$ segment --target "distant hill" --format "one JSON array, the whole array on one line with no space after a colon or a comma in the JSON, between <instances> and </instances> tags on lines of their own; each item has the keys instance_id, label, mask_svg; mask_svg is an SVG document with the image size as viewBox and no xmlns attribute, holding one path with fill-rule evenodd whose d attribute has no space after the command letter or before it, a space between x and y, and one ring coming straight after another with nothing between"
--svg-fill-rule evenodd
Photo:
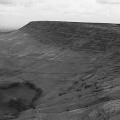
<instances>
[{"instance_id":1,"label":"distant hill","mask_svg":"<svg viewBox=\"0 0 120 120\"><path fill-rule=\"evenodd\" d=\"M45 113L45 120L54 120L70 117L80 120L89 120L89 118L94 120L111 118L119 113L120 109L120 100L119 94L120 82L120 24L93 23L73 22L49 21L33 21L18 30L5 34L0 36L0 81L1 85L0 90L0 95L4 98L0 104L0 111L2 111L0 115L4 119L6 114L10 112L13 116L16 113L20 118L19 113L25 111L29 109L36 109L36 111L41 113ZM82 109L83 112L68 115L69 111L75 110L77 109ZM7 103L12 99L10 106ZM8 85L12 83L13 89ZM19 83L16 87L13 83ZM32 113L31 112L29 116L27 112L28 117L30 117ZM29 87L25 85L29 83ZM26 98L27 92L29 93ZM37 93L33 91L35 89ZM20 106L17 106L19 102ZM115 108L115 106L119 106L119 107ZM19 107L22 109L18 110ZM108 107L103 107L106 105ZM1 104L2 102L5 104ZM110 114L110 110L112 111ZM114 102L119 101L116 103Z\"/></svg>"},{"instance_id":2,"label":"distant hill","mask_svg":"<svg viewBox=\"0 0 120 120\"><path fill-rule=\"evenodd\" d=\"M0 31L0 35L2 35L10 33L14 31L15 30L10 30L12 31Z\"/></svg>"}]
</instances>

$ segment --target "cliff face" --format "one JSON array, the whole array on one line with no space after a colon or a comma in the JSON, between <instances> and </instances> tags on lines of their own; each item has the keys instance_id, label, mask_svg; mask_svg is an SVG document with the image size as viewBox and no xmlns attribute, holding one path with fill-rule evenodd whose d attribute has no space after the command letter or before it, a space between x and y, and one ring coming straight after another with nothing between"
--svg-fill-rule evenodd
<instances>
[{"instance_id":1,"label":"cliff face","mask_svg":"<svg viewBox=\"0 0 120 120\"><path fill-rule=\"evenodd\" d=\"M32 22L20 29L11 33L0 36L0 95L2 99L0 102L0 115L1 119L11 119L15 118L24 119L32 118L33 114L37 117L42 117L46 120L51 119L51 120L58 119L70 119L70 118L82 120L87 120L91 119L96 120L101 118L105 119L109 119L116 116L119 113L120 109L115 106L119 106L119 96L120 62L120 26L116 24L85 23L70 22L48 21L40 21L36 22ZM68 112L73 110L75 111L79 109L79 112ZM33 108L35 110L33 113Z\"/></svg>"}]
</instances>

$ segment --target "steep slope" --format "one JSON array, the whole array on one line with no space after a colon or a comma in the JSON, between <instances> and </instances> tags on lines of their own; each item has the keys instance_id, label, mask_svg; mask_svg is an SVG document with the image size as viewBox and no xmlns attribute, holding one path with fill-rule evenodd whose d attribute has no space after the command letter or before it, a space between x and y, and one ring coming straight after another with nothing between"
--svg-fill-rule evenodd
<instances>
[{"instance_id":1,"label":"steep slope","mask_svg":"<svg viewBox=\"0 0 120 120\"><path fill-rule=\"evenodd\" d=\"M1 119L12 119L16 117L22 120L30 118L34 109L36 110L35 114L40 113L35 117L41 117L41 113L45 114L45 117L42 119L48 120L51 116L51 120L56 119L69 119L69 117L76 119L87 120L91 119L96 120L100 117L104 119L109 119L117 114L120 110L116 108L113 113L109 114L107 110L105 109L108 103L115 104L115 106L119 106L119 96L120 60L120 29L119 25L115 24L85 23L70 22L48 21L40 21L36 22L32 22L28 24L22 28L18 30L8 34L0 36L0 95L2 99L0 102L1 109L0 110L0 115ZM81 109L81 113L79 112L74 115L67 111L77 110L75 109ZM32 109L31 113L25 118L27 111ZM114 105L109 108L111 111L114 106ZM28 98L24 96L28 94ZM24 93L23 95L20 93Z\"/></svg>"}]
</instances>

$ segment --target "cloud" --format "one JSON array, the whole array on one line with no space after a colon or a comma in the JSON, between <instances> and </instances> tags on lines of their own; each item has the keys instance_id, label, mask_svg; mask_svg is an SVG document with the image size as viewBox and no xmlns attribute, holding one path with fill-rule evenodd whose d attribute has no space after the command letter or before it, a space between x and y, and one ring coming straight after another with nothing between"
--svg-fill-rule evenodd
<instances>
[{"instance_id":1,"label":"cloud","mask_svg":"<svg viewBox=\"0 0 120 120\"><path fill-rule=\"evenodd\" d=\"M13 4L12 1L13 0L0 0L0 4L6 5Z\"/></svg>"},{"instance_id":2,"label":"cloud","mask_svg":"<svg viewBox=\"0 0 120 120\"><path fill-rule=\"evenodd\" d=\"M16 3L17 5L26 6L31 6L39 2L39 0L13 0L15 4Z\"/></svg>"},{"instance_id":3,"label":"cloud","mask_svg":"<svg viewBox=\"0 0 120 120\"><path fill-rule=\"evenodd\" d=\"M27 10L28 9L30 8L36 4L40 3L39 2L39 0L0 0L0 14L18 14L16 15L24 14Z\"/></svg>"},{"instance_id":4,"label":"cloud","mask_svg":"<svg viewBox=\"0 0 120 120\"><path fill-rule=\"evenodd\" d=\"M4 5L8 5L13 6L11 5L17 6L15 5L20 6L26 6L24 7L29 6L30 6L39 2L39 0L0 0L0 4L6 6ZM41 1L42 0L40 0L40 1Z\"/></svg>"},{"instance_id":5,"label":"cloud","mask_svg":"<svg viewBox=\"0 0 120 120\"><path fill-rule=\"evenodd\" d=\"M116 5L120 4L120 0L97 0L98 3L109 4L116 4Z\"/></svg>"}]
</instances>

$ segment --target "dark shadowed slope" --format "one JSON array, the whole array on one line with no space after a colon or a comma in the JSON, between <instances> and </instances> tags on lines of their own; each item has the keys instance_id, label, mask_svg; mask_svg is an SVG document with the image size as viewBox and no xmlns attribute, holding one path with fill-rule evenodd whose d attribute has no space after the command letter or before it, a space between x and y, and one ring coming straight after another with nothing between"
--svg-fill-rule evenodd
<instances>
[{"instance_id":1,"label":"dark shadowed slope","mask_svg":"<svg viewBox=\"0 0 120 120\"><path fill-rule=\"evenodd\" d=\"M68 48L72 49L81 50L85 50L85 48L86 46L88 50L90 47L91 46L92 51L93 49L97 51L103 51L107 50L107 46L111 48L111 44L112 46L114 42L115 46L118 42L117 41L119 38L120 27L118 25L106 24L102 24L84 23L66 22L48 22L44 21L46 22L32 22L27 25L21 29L19 30L29 34L32 37L41 42L41 43L54 45ZM83 43L87 43L88 44L87 46ZM114 47L113 45L112 47Z\"/></svg>"},{"instance_id":2,"label":"dark shadowed slope","mask_svg":"<svg viewBox=\"0 0 120 120\"><path fill-rule=\"evenodd\" d=\"M8 119L19 118L19 120L28 120L28 118L36 117L41 117L44 113L43 120L69 120L70 118L74 120L90 120L109 119L118 116L120 103L120 96L119 98L120 90L120 85L119 87L120 79L120 29L119 25L115 24L86 23L69 22L48 21L32 22L28 24L22 28L18 30L8 34L0 36L0 95L2 99L0 101L0 119ZM111 120L116 120L117 118L113 119Z\"/></svg>"}]
</instances>

